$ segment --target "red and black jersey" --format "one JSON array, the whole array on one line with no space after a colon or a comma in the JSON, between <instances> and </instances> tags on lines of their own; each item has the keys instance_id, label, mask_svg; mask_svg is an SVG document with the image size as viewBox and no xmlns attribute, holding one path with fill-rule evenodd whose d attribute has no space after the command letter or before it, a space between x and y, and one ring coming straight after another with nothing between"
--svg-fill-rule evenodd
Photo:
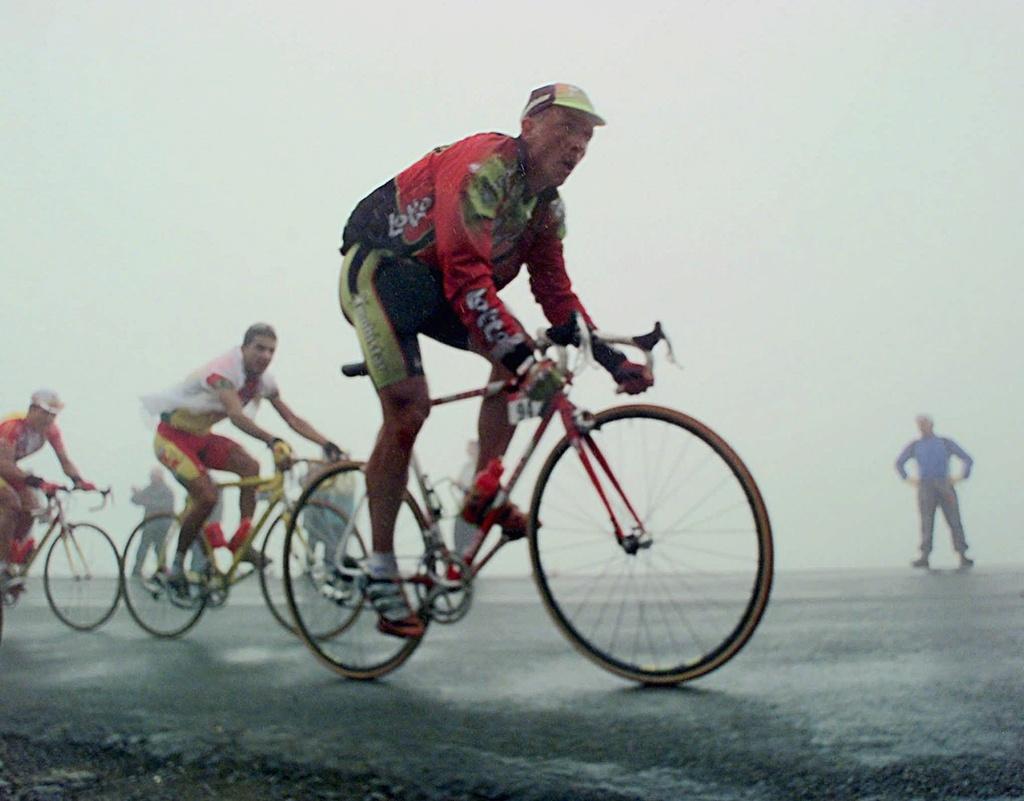
<instances>
[{"instance_id":1,"label":"red and black jersey","mask_svg":"<svg viewBox=\"0 0 1024 801\"><path fill-rule=\"evenodd\" d=\"M564 208L555 188L538 195L529 195L524 168L525 153L520 140L503 134L485 133L471 136L447 147L438 147L362 200L349 218L344 231L342 252L357 243L423 261L439 273L446 298L474 339L497 359L514 368L531 354L528 336L497 296L497 291L510 282L526 264L532 293L553 325L565 324L573 311L580 311L590 325L589 316L571 287L563 259Z\"/></svg>"}]
</instances>

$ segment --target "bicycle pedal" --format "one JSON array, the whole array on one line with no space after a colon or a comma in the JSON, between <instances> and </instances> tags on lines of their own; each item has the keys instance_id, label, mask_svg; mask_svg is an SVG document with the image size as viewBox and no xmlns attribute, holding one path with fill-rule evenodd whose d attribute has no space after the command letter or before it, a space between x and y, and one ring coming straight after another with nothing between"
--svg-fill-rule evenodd
<instances>
[{"instance_id":1,"label":"bicycle pedal","mask_svg":"<svg viewBox=\"0 0 1024 801\"><path fill-rule=\"evenodd\" d=\"M322 583L319 588L320 595L326 599L336 604L343 605L351 602L359 593L347 588L339 588L329 583Z\"/></svg>"},{"instance_id":2,"label":"bicycle pedal","mask_svg":"<svg viewBox=\"0 0 1024 801\"><path fill-rule=\"evenodd\" d=\"M2 603L6 606L14 606L17 602L22 594L26 589L23 578L17 577L7 582L0 591L2 595Z\"/></svg>"},{"instance_id":3,"label":"bicycle pedal","mask_svg":"<svg viewBox=\"0 0 1024 801\"><path fill-rule=\"evenodd\" d=\"M216 609L223 608L226 604L228 595L227 592L221 591L211 591L205 594L205 602L207 608Z\"/></svg>"},{"instance_id":4,"label":"bicycle pedal","mask_svg":"<svg viewBox=\"0 0 1024 801\"><path fill-rule=\"evenodd\" d=\"M335 565L329 568L330 572L330 578L328 579L331 583L338 582L348 585L354 586L361 590L364 589L369 580L369 576L361 569L357 566L349 567L350 566L339 567Z\"/></svg>"}]
</instances>

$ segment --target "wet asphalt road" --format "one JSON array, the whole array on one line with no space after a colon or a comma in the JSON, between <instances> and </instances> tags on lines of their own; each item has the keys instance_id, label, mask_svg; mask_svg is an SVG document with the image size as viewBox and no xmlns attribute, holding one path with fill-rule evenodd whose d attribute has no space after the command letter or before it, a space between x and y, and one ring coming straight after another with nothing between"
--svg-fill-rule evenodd
<instances>
[{"instance_id":1,"label":"wet asphalt road","mask_svg":"<svg viewBox=\"0 0 1024 801\"><path fill-rule=\"evenodd\" d=\"M24 603L6 613L0 656L0 734L94 743L141 742L152 756L204 760L217 753L332 769L353 779L380 778L423 798L626 799L717 801L777 799L1024 799L1024 572L978 568L971 574L919 574L908 571L779 575L766 618L745 651L719 671L680 688L642 689L604 672L575 653L550 623L529 581L482 579L470 616L455 626L435 627L405 667L378 683L355 683L335 677L272 621L256 596L239 593L179 641L158 641L138 630L123 608L98 634L80 634L65 628L48 611L38 582Z\"/></svg>"}]
</instances>

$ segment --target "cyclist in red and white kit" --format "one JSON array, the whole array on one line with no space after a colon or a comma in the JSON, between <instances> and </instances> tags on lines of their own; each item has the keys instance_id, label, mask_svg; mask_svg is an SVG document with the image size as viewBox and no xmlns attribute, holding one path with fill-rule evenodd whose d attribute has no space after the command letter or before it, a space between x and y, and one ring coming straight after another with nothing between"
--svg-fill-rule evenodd
<instances>
[{"instance_id":1,"label":"cyclist in red and white kit","mask_svg":"<svg viewBox=\"0 0 1024 801\"><path fill-rule=\"evenodd\" d=\"M353 212L344 228L339 296L346 319L354 325L383 409L383 424L365 469L371 514L373 550L368 563L368 596L380 615L378 626L382 632L408 638L423 635L423 622L412 613L399 583L393 549L393 531L414 443L431 407L417 339L421 333L454 347L479 353L492 363L491 381L518 375L532 399L548 401L565 382L553 363L535 360L530 336L497 295L526 265L532 292L552 325L564 325L575 311L593 328L591 318L573 290L563 260L564 208L557 190L584 157L595 127L605 124L582 89L561 82L533 90L522 113L519 137L484 132L432 151L365 198ZM478 423L479 470L505 452L515 429L506 419L506 399L498 396L483 400ZM650 371L609 346L596 342L595 357L626 393L641 393L654 384ZM513 539L526 533L523 513L511 505L499 515L505 536Z\"/></svg>"},{"instance_id":2,"label":"cyclist in red and white kit","mask_svg":"<svg viewBox=\"0 0 1024 801\"><path fill-rule=\"evenodd\" d=\"M54 390L40 389L32 394L27 412L13 414L0 421L0 572L5 571L7 559L20 562L27 558L28 535L38 503L31 490L35 488L47 493L53 492L57 486L20 469L16 462L38 451L49 442L64 472L77 489L93 490L96 486L84 479L69 457L56 421L57 414L63 409L63 404Z\"/></svg>"},{"instance_id":3,"label":"cyclist in red and white kit","mask_svg":"<svg viewBox=\"0 0 1024 801\"><path fill-rule=\"evenodd\" d=\"M161 577L177 595L187 595L189 591L184 568L184 560L202 525L217 503L220 491L209 474L209 469L228 471L243 479L258 476L260 464L239 443L211 431L212 427L227 418L236 428L266 443L280 467L291 463L291 446L256 423L253 418L261 400L266 399L295 433L322 447L327 461L337 461L342 455L340 448L292 410L282 397L276 381L268 370L279 343L275 329L266 323L255 323L246 329L241 343L194 371L182 381L162 391L143 396L144 409L160 417L154 440L154 454L188 492L189 504L181 521L176 551L168 576ZM211 539L211 545L225 545L237 552L249 536L257 500L254 485L239 488L240 525L230 541ZM264 567L263 555L248 546L241 557L259 568Z\"/></svg>"}]
</instances>

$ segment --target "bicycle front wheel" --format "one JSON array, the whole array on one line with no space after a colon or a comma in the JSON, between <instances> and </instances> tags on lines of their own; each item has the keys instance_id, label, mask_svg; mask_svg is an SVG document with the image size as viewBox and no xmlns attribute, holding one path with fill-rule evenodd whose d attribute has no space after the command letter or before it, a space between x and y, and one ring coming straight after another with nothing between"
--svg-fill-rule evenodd
<instances>
[{"instance_id":1,"label":"bicycle front wheel","mask_svg":"<svg viewBox=\"0 0 1024 801\"><path fill-rule=\"evenodd\" d=\"M282 573L289 610L302 640L321 662L343 676L355 679L375 679L396 669L410 657L421 639L402 639L380 633L377 628L378 615L364 596L363 561L370 551L371 532L364 474L360 463L344 462L324 472L303 493L290 520L282 560L290 568ZM407 492L398 513L395 528L395 552L401 576L409 578L415 575L425 548L423 533L427 524L414 500ZM415 611L417 596L407 587L406 594Z\"/></svg>"},{"instance_id":2,"label":"bicycle front wheel","mask_svg":"<svg viewBox=\"0 0 1024 801\"><path fill-rule=\"evenodd\" d=\"M284 572L289 572L298 594L309 590L318 559L324 558L327 541L320 533L343 528L348 518L344 510L322 500L310 498L299 512L295 522L292 547L285 559L285 542L288 532L288 515L279 515L268 529L261 548L265 566L259 573L261 591L274 618L291 633L298 634L298 630L289 611ZM349 616L330 616L330 623L316 629L317 638L325 638L337 635L349 625L356 612ZM352 558L361 560L366 554L361 540L357 535L351 543Z\"/></svg>"},{"instance_id":3,"label":"bicycle front wheel","mask_svg":"<svg viewBox=\"0 0 1024 801\"><path fill-rule=\"evenodd\" d=\"M754 479L735 452L712 430L689 416L662 407L637 405L612 408L596 415L579 455L566 436L558 443L542 467L531 503L529 541L535 580L544 603L559 628L579 651L602 667L625 678L649 684L673 684L703 676L735 656L752 635L768 603L773 570L773 548L768 514ZM619 537L611 520L619 523Z\"/></svg>"},{"instance_id":4,"label":"bicycle front wheel","mask_svg":"<svg viewBox=\"0 0 1024 801\"><path fill-rule=\"evenodd\" d=\"M283 572L286 566L283 559L284 547L284 539L287 532L287 521L284 515L279 515L267 529L260 550L263 557L264 567L259 572L259 583L265 601L273 617L279 624L292 633L296 632L288 611L284 588Z\"/></svg>"},{"instance_id":5,"label":"bicycle front wheel","mask_svg":"<svg viewBox=\"0 0 1024 801\"><path fill-rule=\"evenodd\" d=\"M122 586L126 607L137 624L150 634L163 638L179 637L197 623L205 608L205 596L183 600L172 595L163 578L170 569L176 552L179 533L179 522L175 514L166 513L148 516L133 530L126 544L122 561ZM185 568L195 574L197 566L188 561Z\"/></svg>"},{"instance_id":6,"label":"bicycle front wheel","mask_svg":"<svg viewBox=\"0 0 1024 801\"><path fill-rule=\"evenodd\" d=\"M62 622L75 630L86 631L95 629L107 621L115 612L120 594L120 559L115 545L103 529L88 523L68 524L53 542L47 553L44 568L44 590L51 609Z\"/></svg>"}]
</instances>

